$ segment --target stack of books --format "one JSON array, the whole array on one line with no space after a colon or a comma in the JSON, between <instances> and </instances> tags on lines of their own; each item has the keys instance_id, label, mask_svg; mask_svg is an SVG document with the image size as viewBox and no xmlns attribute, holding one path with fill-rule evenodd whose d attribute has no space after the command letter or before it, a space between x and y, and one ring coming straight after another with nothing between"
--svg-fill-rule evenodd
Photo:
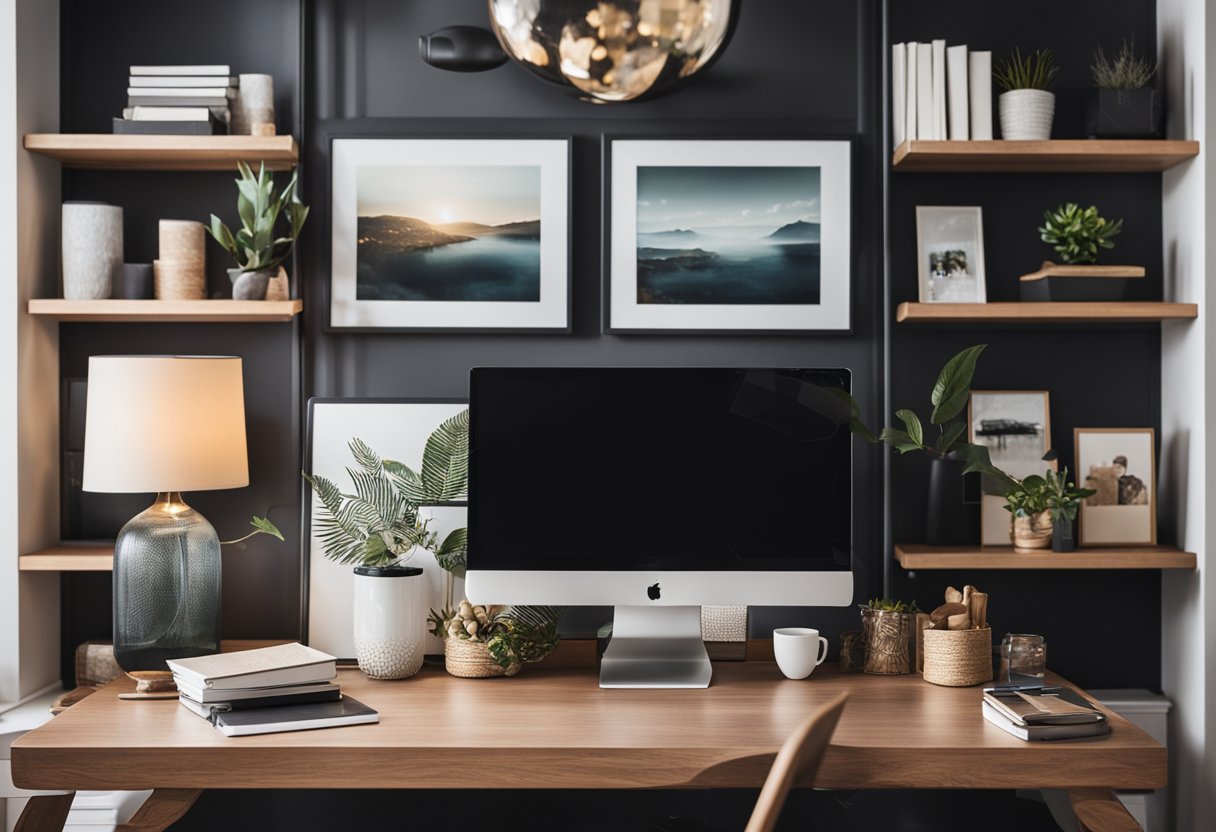
<instances>
[{"instance_id":1,"label":"stack of books","mask_svg":"<svg viewBox=\"0 0 1216 832\"><path fill-rule=\"evenodd\" d=\"M123 111L123 117L113 119L113 132L117 134L149 134L210 135L227 133L231 115L231 101L235 97L238 79L230 74L228 65L164 65L160 66L130 66L128 105Z\"/></svg>"},{"instance_id":2,"label":"stack of books","mask_svg":"<svg viewBox=\"0 0 1216 832\"><path fill-rule=\"evenodd\" d=\"M992 95L992 60L990 51L969 51L967 45L947 46L946 40L934 40L927 43L900 43L892 45L892 136L895 147L907 140L991 140L993 136Z\"/></svg>"},{"instance_id":3,"label":"stack of books","mask_svg":"<svg viewBox=\"0 0 1216 832\"><path fill-rule=\"evenodd\" d=\"M1052 740L1105 735L1111 730L1104 715L1072 690L1063 688L1014 689L995 687L985 689L982 707L984 719L1020 739L1029 741Z\"/></svg>"},{"instance_id":4,"label":"stack of books","mask_svg":"<svg viewBox=\"0 0 1216 832\"><path fill-rule=\"evenodd\" d=\"M379 722L378 712L343 694L333 680L336 676L336 661L334 657L298 643L243 651L167 661L178 689L180 705L206 719L226 736L239 736Z\"/></svg>"}]
</instances>

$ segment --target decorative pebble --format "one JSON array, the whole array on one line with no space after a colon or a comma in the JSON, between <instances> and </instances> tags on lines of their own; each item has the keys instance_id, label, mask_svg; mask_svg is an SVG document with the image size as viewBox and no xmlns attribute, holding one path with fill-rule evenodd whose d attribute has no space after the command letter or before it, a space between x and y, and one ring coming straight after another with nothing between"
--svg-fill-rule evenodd
<instances>
[{"instance_id":1,"label":"decorative pebble","mask_svg":"<svg viewBox=\"0 0 1216 832\"><path fill-rule=\"evenodd\" d=\"M399 639L373 640L356 638L355 643L356 656L359 668L369 677L375 679L402 679L416 674L421 667L423 656L422 651L416 642Z\"/></svg>"}]
</instances>

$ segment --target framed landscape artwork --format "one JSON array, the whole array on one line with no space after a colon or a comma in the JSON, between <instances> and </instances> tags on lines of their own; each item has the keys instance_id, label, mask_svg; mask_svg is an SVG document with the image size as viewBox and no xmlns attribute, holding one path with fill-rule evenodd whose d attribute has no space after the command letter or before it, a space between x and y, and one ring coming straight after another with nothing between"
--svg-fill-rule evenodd
<instances>
[{"instance_id":1,"label":"framed landscape artwork","mask_svg":"<svg viewBox=\"0 0 1216 832\"><path fill-rule=\"evenodd\" d=\"M982 209L977 206L916 206L919 300L924 303L986 303L985 270L982 225Z\"/></svg>"},{"instance_id":2,"label":"framed landscape artwork","mask_svg":"<svg viewBox=\"0 0 1216 832\"><path fill-rule=\"evenodd\" d=\"M1079 545L1086 546L1152 545L1156 542L1155 430L1151 428L1075 428L1076 478L1078 486L1093 489L1097 492L1083 501L1079 515Z\"/></svg>"},{"instance_id":3,"label":"framed landscape artwork","mask_svg":"<svg viewBox=\"0 0 1216 832\"><path fill-rule=\"evenodd\" d=\"M1047 469L1055 469L1057 463L1044 461L1042 457L1051 448L1049 391L985 391L973 390L970 397L969 410L969 442L987 446L992 464L1019 481L1030 474L1042 475ZM1010 545L1011 515L1004 508L1006 501L999 485L986 475L981 482L981 544L986 545Z\"/></svg>"},{"instance_id":4,"label":"framed landscape artwork","mask_svg":"<svg viewBox=\"0 0 1216 832\"><path fill-rule=\"evenodd\" d=\"M410 330L569 332L570 139L371 139L337 138L332 141L332 285L330 323L333 328L388 328Z\"/></svg>"},{"instance_id":5,"label":"framed landscape artwork","mask_svg":"<svg viewBox=\"0 0 1216 832\"><path fill-rule=\"evenodd\" d=\"M606 331L619 333L788 332L850 329L851 265L851 142L845 141L773 140L616 140L605 143L605 238L604 299Z\"/></svg>"}]
</instances>

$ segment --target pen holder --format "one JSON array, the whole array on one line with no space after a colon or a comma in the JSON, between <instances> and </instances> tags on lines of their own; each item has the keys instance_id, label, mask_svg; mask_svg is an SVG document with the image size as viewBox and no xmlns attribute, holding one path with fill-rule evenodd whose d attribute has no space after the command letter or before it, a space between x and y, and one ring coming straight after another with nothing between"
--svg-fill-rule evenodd
<instances>
[{"instance_id":1,"label":"pen holder","mask_svg":"<svg viewBox=\"0 0 1216 832\"><path fill-rule=\"evenodd\" d=\"M924 642L924 666L923 677L925 681L942 686L971 686L990 681L993 677L991 646L991 628L960 630L925 630L922 634Z\"/></svg>"}]
</instances>

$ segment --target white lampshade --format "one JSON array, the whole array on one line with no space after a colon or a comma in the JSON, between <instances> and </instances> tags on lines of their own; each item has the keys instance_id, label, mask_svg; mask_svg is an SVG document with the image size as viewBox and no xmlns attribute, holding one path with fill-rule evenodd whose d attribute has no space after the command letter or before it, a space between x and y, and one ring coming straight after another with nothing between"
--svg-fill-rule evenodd
<instances>
[{"instance_id":1,"label":"white lampshade","mask_svg":"<svg viewBox=\"0 0 1216 832\"><path fill-rule=\"evenodd\" d=\"M84 491L116 493L177 492L238 488L248 485L248 473L241 358L222 356L94 356L89 359L83 486Z\"/></svg>"}]
</instances>

